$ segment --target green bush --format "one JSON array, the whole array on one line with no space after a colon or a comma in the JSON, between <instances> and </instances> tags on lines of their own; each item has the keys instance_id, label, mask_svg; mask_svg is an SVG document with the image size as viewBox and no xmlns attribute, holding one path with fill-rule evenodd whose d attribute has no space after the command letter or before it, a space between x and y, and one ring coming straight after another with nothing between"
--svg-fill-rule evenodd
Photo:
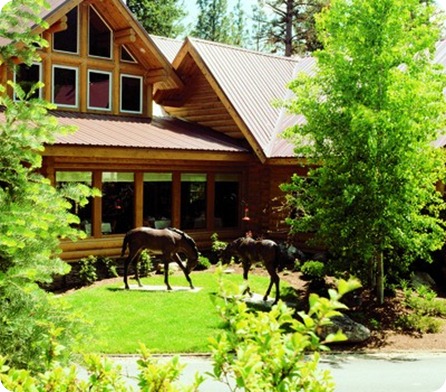
<instances>
[{"instance_id":1,"label":"green bush","mask_svg":"<svg viewBox=\"0 0 446 392\"><path fill-rule=\"evenodd\" d=\"M107 277L116 277L118 276L117 269L116 261L113 259L109 257L102 256L98 258L98 261L101 262L105 266L107 274Z\"/></svg>"},{"instance_id":2,"label":"green bush","mask_svg":"<svg viewBox=\"0 0 446 392\"><path fill-rule=\"evenodd\" d=\"M211 266L211 264L208 258L200 254L199 256L198 263L197 267L195 269L198 271L209 269Z\"/></svg>"},{"instance_id":3,"label":"green bush","mask_svg":"<svg viewBox=\"0 0 446 392\"><path fill-rule=\"evenodd\" d=\"M79 269L78 276L80 280L82 285L89 285L97 281L98 277L96 268L97 258L91 255L90 256L83 258L78 261L79 265Z\"/></svg>"},{"instance_id":4,"label":"green bush","mask_svg":"<svg viewBox=\"0 0 446 392\"><path fill-rule=\"evenodd\" d=\"M325 264L319 261L315 261L309 260L311 261L306 261L301 267L301 271L305 279L314 280L322 280L326 274Z\"/></svg>"},{"instance_id":5,"label":"green bush","mask_svg":"<svg viewBox=\"0 0 446 392\"><path fill-rule=\"evenodd\" d=\"M150 275L154 269L154 266L151 254L146 250L143 250L141 253L139 262L137 264L138 273L140 277L146 277Z\"/></svg>"}]
</instances>

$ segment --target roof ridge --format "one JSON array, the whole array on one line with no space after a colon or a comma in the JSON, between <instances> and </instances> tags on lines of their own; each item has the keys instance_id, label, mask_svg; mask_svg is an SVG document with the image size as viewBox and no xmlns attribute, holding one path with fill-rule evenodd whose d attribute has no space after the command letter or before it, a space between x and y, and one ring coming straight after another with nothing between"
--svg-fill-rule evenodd
<instances>
[{"instance_id":1,"label":"roof ridge","mask_svg":"<svg viewBox=\"0 0 446 392\"><path fill-rule=\"evenodd\" d=\"M193 43L195 42L211 46L215 46L222 47L233 50L254 54L260 56L272 58L288 62L292 62L296 63L300 61L300 58L296 57L289 57L267 53L259 51L225 43L216 42L194 37L189 36L185 38Z\"/></svg>"}]
</instances>

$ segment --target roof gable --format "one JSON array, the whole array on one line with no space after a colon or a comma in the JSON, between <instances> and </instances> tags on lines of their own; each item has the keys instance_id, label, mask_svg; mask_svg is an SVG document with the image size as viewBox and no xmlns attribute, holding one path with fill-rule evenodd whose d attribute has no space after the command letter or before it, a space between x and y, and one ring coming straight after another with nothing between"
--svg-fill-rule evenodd
<instances>
[{"instance_id":1,"label":"roof gable","mask_svg":"<svg viewBox=\"0 0 446 392\"><path fill-rule=\"evenodd\" d=\"M209 106L209 123L204 116L196 116L191 104L189 111L175 109L175 104L171 102L160 100L159 103L166 106L166 111L174 116L179 115L187 120L199 122L234 137L242 137L246 139L262 162L271 157L276 150L278 120L288 117L280 108L274 106L274 102L285 97L288 91L287 84L292 80L295 68L299 63L298 59L270 55L241 48L193 38L188 38L173 61L173 65L187 87L183 102L179 102L177 106L184 105L187 100L194 101L198 96L198 92L194 94L189 91L198 78L192 74L199 72L204 78L215 94L215 100L214 107L220 105L220 112L215 108L213 119L210 113L210 92L206 102L202 103L200 110L205 105ZM281 145L290 145L284 150L283 146L281 155L293 156L292 146L283 140ZM216 116L220 116L222 123L221 127L212 125ZM234 129L230 129L231 121ZM229 118L225 118L223 111Z\"/></svg>"}]
</instances>

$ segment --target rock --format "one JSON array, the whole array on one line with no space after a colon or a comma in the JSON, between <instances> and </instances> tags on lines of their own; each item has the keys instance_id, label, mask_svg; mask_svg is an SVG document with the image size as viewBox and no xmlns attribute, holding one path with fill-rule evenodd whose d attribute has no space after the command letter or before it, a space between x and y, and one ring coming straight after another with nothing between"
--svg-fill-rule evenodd
<instances>
[{"instance_id":1,"label":"rock","mask_svg":"<svg viewBox=\"0 0 446 392\"><path fill-rule=\"evenodd\" d=\"M417 288L420 286L425 286L433 290L437 289L436 288L436 283L432 277L427 273L425 272L417 271L411 274L411 282L413 286L413 287Z\"/></svg>"},{"instance_id":2,"label":"rock","mask_svg":"<svg viewBox=\"0 0 446 392\"><path fill-rule=\"evenodd\" d=\"M347 338L347 340L341 343L360 343L365 341L369 339L371 335L370 329L361 324L356 322L349 317L345 315L331 317L332 325L327 326L322 328L320 336L323 339L330 334L335 333L339 330L341 330Z\"/></svg>"}]
</instances>

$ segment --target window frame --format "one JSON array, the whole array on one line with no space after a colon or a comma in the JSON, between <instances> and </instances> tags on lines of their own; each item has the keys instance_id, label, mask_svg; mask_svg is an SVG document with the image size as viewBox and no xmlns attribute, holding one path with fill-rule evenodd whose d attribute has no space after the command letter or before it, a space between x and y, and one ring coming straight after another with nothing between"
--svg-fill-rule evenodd
<instances>
[{"instance_id":1,"label":"window frame","mask_svg":"<svg viewBox=\"0 0 446 392\"><path fill-rule=\"evenodd\" d=\"M39 70L39 77L38 79L34 84L42 81L43 75L42 64L38 62L34 62L30 65L33 66L38 66ZM38 98L40 98L41 100L43 93L43 87L38 89ZM13 77L14 83L18 84L19 83L17 80L17 71L14 71L14 73ZM16 96L15 91L13 91L13 100L17 102L18 100ZM22 65L26 65L24 64L19 64ZM17 70L19 68L18 66Z\"/></svg>"},{"instance_id":2,"label":"window frame","mask_svg":"<svg viewBox=\"0 0 446 392\"><path fill-rule=\"evenodd\" d=\"M112 90L113 76L112 72L105 71L93 69L88 69L87 72L87 105L87 109L90 110L96 110L112 112ZM109 107L107 108L91 106L90 103L90 74L92 73L102 74L110 76L109 77L109 81L108 96Z\"/></svg>"},{"instance_id":3,"label":"window frame","mask_svg":"<svg viewBox=\"0 0 446 392\"><path fill-rule=\"evenodd\" d=\"M54 37L56 33L53 34L52 50L55 52L61 53L65 53L75 55L79 55L80 51L80 33L79 35L80 29L80 10L78 6L77 6L68 12L74 11L72 10L77 9L77 19L76 23L77 27L76 42L76 51L74 52L66 50L57 49L53 46L55 42Z\"/></svg>"},{"instance_id":4,"label":"window frame","mask_svg":"<svg viewBox=\"0 0 446 392\"><path fill-rule=\"evenodd\" d=\"M51 102L59 107L68 108L79 108L79 71L78 67L68 66L57 64L52 64L52 75L51 92ZM56 68L60 69L64 69L71 70L75 71L75 105L61 104L55 102L55 81L56 71L55 73Z\"/></svg>"},{"instance_id":5,"label":"window frame","mask_svg":"<svg viewBox=\"0 0 446 392\"><path fill-rule=\"evenodd\" d=\"M111 29L109 25L104 19L100 13L96 10L94 6L90 5L88 12L88 45L87 52L88 56L94 58L112 60L113 58L113 41L114 43L113 29ZM91 13L92 11L96 13L96 14L101 20L108 29L110 33L110 53L109 57L91 54L90 51L90 41L91 33L90 29L91 25Z\"/></svg>"},{"instance_id":6,"label":"window frame","mask_svg":"<svg viewBox=\"0 0 446 392\"><path fill-rule=\"evenodd\" d=\"M120 73L120 85L119 104L119 108L121 113L138 114L142 114L143 112L143 94L144 78L141 76L122 73L121 75ZM139 95L140 107L139 111L127 110L122 108L123 100L123 78L136 79L140 80L140 93Z\"/></svg>"}]
</instances>

